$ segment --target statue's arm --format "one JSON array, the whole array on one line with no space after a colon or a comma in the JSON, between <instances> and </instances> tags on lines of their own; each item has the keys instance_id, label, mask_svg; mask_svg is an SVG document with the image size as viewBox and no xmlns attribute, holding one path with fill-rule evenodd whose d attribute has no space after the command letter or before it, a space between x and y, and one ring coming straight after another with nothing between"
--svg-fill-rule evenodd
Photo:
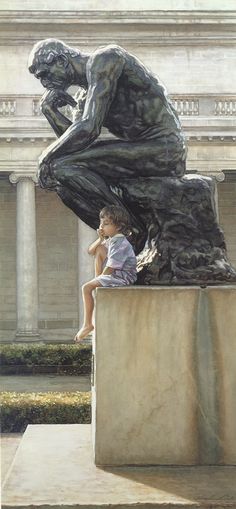
<instances>
[{"instance_id":1,"label":"statue's arm","mask_svg":"<svg viewBox=\"0 0 236 509\"><path fill-rule=\"evenodd\" d=\"M57 110L58 111L56 111L49 107L48 106L45 110L41 109L44 115L53 129L57 136L60 137L68 128L72 123L70 120Z\"/></svg>"},{"instance_id":2,"label":"statue's arm","mask_svg":"<svg viewBox=\"0 0 236 509\"><path fill-rule=\"evenodd\" d=\"M58 157L82 150L87 147L99 136L104 119L114 98L118 79L122 71L124 64L124 59L122 54L118 53L113 50L101 52L96 52L91 58L89 62L87 71L88 89L84 110L82 118L72 124L59 139L54 142L42 155L41 162L50 162L50 158Z\"/></svg>"},{"instance_id":3,"label":"statue's arm","mask_svg":"<svg viewBox=\"0 0 236 509\"><path fill-rule=\"evenodd\" d=\"M72 123L69 119L62 114L58 109L60 107L65 106L68 104L71 106L76 106L76 101L66 92L62 90L56 89L53 89L46 91L41 100L41 110L44 115L53 129L57 136L61 136L68 128Z\"/></svg>"}]
</instances>

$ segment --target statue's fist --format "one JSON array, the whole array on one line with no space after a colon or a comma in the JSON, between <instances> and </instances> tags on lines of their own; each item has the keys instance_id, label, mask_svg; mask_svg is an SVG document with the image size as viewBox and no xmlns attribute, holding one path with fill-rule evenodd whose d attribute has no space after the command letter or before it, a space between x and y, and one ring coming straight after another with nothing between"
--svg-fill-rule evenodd
<instances>
[{"instance_id":1,"label":"statue's fist","mask_svg":"<svg viewBox=\"0 0 236 509\"><path fill-rule=\"evenodd\" d=\"M47 90L43 96L40 102L41 111L44 113L46 112L47 108L54 109L68 105L71 105L73 108L77 104L75 100L68 93L63 90L59 89L50 89L52 90Z\"/></svg>"}]
</instances>

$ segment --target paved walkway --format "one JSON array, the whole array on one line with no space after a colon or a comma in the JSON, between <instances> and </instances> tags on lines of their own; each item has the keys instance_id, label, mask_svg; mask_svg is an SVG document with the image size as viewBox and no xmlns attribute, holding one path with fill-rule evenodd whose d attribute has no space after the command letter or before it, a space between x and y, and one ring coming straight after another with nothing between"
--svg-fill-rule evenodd
<instances>
[{"instance_id":1,"label":"paved walkway","mask_svg":"<svg viewBox=\"0 0 236 509\"><path fill-rule=\"evenodd\" d=\"M91 425L70 425L40 425L28 426L20 445L4 489L2 499L3 507L36 507L40 509L47 507L54 509L77 509L81 507L88 509L92 507L103 509L115 507L130 508L139 507L153 509L161 509L165 507L169 509L206 509L236 509L236 467L126 467L95 467L91 439L92 434Z\"/></svg>"},{"instance_id":2,"label":"paved walkway","mask_svg":"<svg viewBox=\"0 0 236 509\"><path fill-rule=\"evenodd\" d=\"M78 376L70 376L68 375L64 376L53 374L32 375L11 376L13 375L0 376L0 391L21 392L61 392L90 391L91 389L90 375Z\"/></svg>"},{"instance_id":3,"label":"paved walkway","mask_svg":"<svg viewBox=\"0 0 236 509\"><path fill-rule=\"evenodd\" d=\"M91 386L90 375L78 376L62 376L54 374L35 375L31 376L26 375L18 376L0 376L0 391L21 392L71 392L80 391L82 392L91 390ZM23 434L13 433L3 433L1 436L1 476L2 482L5 477L14 457Z\"/></svg>"}]
</instances>

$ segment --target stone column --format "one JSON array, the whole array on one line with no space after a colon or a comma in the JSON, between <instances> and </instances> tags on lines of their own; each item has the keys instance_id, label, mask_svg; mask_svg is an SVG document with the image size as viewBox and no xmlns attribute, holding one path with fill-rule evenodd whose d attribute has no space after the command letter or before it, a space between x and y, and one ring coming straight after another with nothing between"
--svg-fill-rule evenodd
<instances>
[{"instance_id":1,"label":"stone column","mask_svg":"<svg viewBox=\"0 0 236 509\"><path fill-rule=\"evenodd\" d=\"M224 181L225 177L224 173L221 171L219 172L218 172L213 175L215 179L215 203L217 219L219 222L219 211L218 194L218 184Z\"/></svg>"},{"instance_id":2,"label":"stone column","mask_svg":"<svg viewBox=\"0 0 236 509\"><path fill-rule=\"evenodd\" d=\"M215 210L218 222L219 222L219 215L218 196L218 184L224 181L225 177L224 173L220 170L218 171L214 171L208 170L210 171L204 171L198 172L201 174L199 175L204 175L210 177L214 179L215 183L214 199L215 201L214 206L215 204Z\"/></svg>"},{"instance_id":3,"label":"stone column","mask_svg":"<svg viewBox=\"0 0 236 509\"><path fill-rule=\"evenodd\" d=\"M78 282L79 300L78 298L79 306L79 326L81 326L83 322L83 304L81 290L82 285L94 277L94 258L88 254L87 250L89 245L94 241L97 237L96 231L91 228L79 219L78 222Z\"/></svg>"},{"instance_id":4,"label":"stone column","mask_svg":"<svg viewBox=\"0 0 236 509\"><path fill-rule=\"evenodd\" d=\"M35 204L35 185L37 181L35 173L14 173L10 175L10 182L17 185L17 324L16 339L19 341L37 341L39 337L38 326L38 283L37 260L36 235Z\"/></svg>"}]
</instances>

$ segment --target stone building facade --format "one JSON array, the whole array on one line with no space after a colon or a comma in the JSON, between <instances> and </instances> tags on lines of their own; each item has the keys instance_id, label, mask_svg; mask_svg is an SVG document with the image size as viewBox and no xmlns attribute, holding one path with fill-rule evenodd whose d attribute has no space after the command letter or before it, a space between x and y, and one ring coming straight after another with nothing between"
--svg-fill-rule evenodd
<instances>
[{"instance_id":1,"label":"stone building facade","mask_svg":"<svg viewBox=\"0 0 236 509\"><path fill-rule=\"evenodd\" d=\"M92 262L86 253L87 246L95 234L59 201L55 194L41 189L37 186L37 159L42 150L54 140L54 134L40 112L39 103L44 88L27 71L28 55L34 43L48 37L56 37L87 52L107 43L117 43L136 55L149 67L158 74L165 85L179 113L188 142L188 171L214 176L217 182L217 197L219 220L225 233L230 261L236 266L236 37L235 33L236 13L234 0L226 0L223 4L217 0L165 0L130 1L129 6L123 1L66 0L60 5L54 0L41 1L39 10L36 0L25 0L23 9L21 0L2 0L0 14L0 70L3 77L0 84L0 204L1 216L0 265L1 275L0 298L0 341L7 341L70 341L77 329L81 315L80 285L92 275Z\"/></svg>"}]
</instances>

